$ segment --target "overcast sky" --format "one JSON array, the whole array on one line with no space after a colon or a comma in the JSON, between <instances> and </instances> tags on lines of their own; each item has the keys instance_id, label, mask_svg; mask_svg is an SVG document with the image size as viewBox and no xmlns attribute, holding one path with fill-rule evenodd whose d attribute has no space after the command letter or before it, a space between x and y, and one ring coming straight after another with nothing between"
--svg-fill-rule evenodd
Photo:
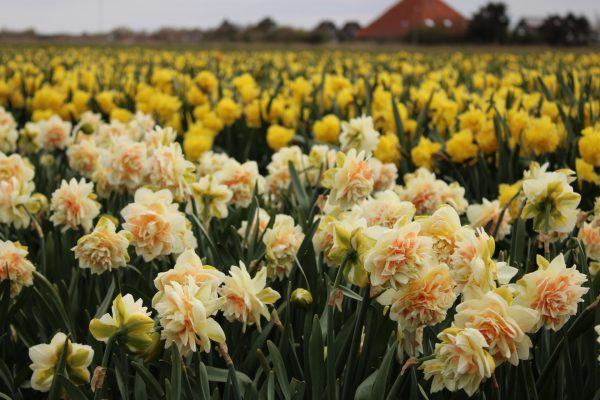
<instances>
[{"instance_id":1,"label":"overcast sky","mask_svg":"<svg viewBox=\"0 0 600 400\"><path fill-rule=\"evenodd\" d=\"M266 16L272 16L278 23L311 29L322 19L329 19L339 24L349 20L355 20L362 24L367 24L395 3L397 0L0 0L0 29L18 29L33 28L42 33L71 32L71 33L104 31L123 26L139 30L154 30L161 27L192 27L209 28L217 26L225 18L235 23L244 24L254 23ZM564 13L568 11L586 15L594 25L600 14L600 0L505 0L513 21L523 16L541 16L551 13ZM448 3L464 15L469 16L483 4L486 0L447 0Z\"/></svg>"}]
</instances>

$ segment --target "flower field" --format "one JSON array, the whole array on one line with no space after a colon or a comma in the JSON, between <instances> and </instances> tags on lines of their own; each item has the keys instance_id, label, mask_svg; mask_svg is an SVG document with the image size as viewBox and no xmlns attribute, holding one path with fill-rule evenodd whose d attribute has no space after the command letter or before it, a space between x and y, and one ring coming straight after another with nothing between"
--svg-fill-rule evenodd
<instances>
[{"instance_id":1,"label":"flower field","mask_svg":"<svg viewBox=\"0 0 600 400\"><path fill-rule=\"evenodd\" d=\"M0 399L417 399L600 399L599 343L600 197L600 54L579 52L462 53L458 52L240 51L221 52L140 48L1 47L0 52Z\"/></svg>"}]
</instances>

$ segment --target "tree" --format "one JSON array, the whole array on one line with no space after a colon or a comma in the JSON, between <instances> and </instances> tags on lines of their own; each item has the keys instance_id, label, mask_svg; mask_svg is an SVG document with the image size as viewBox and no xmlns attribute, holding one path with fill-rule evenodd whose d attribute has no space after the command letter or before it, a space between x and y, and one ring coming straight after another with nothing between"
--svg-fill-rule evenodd
<instances>
[{"instance_id":1,"label":"tree","mask_svg":"<svg viewBox=\"0 0 600 400\"><path fill-rule=\"evenodd\" d=\"M589 42L591 35L591 27L589 22L585 16L576 16L570 13L563 17L556 15L551 15L546 18L540 28L540 32L542 37L545 42L551 45L583 45Z\"/></svg>"},{"instance_id":2,"label":"tree","mask_svg":"<svg viewBox=\"0 0 600 400\"><path fill-rule=\"evenodd\" d=\"M339 30L338 35L340 40L345 41L351 40L355 38L358 31L361 28L359 23L355 21L350 21L345 23L341 29Z\"/></svg>"},{"instance_id":3,"label":"tree","mask_svg":"<svg viewBox=\"0 0 600 400\"><path fill-rule=\"evenodd\" d=\"M497 3L491 2L481 8L473 16L469 23L468 30L468 37L474 41L492 43L499 43L504 42L507 36L508 28L510 22L507 13L507 6L503 3Z\"/></svg>"},{"instance_id":4,"label":"tree","mask_svg":"<svg viewBox=\"0 0 600 400\"><path fill-rule=\"evenodd\" d=\"M270 32L274 30L277 26L277 24L272 18L268 17L267 17L263 19L256 25L256 29L260 31L261 32Z\"/></svg>"}]
</instances>

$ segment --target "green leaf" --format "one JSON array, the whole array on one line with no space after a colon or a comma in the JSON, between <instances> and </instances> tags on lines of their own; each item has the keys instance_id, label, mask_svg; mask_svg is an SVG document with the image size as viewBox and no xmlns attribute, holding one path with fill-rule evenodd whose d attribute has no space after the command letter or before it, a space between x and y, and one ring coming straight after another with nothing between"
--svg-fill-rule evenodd
<instances>
[{"instance_id":1,"label":"green leaf","mask_svg":"<svg viewBox=\"0 0 600 400\"><path fill-rule=\"evenodd\" d=\"M358 387L355 394L355 400L366 400L375 399L372 396L372 389L378 373L378 371L375 371L364 380Z\"/></svg>"},{"instance_id":2,"label":"green leaf","mask_svg":"<svg viewBox=\"0 0 600 400\"><path fill-rule=\"evenodd\" d=\"M320 397L324 388L324 375L323 371L324 361L324 349L323 338L319 320L317 315L313 315L313 319L312 328L309 340L309 359L308 359L311 382L311 398L316 399Z\"/></svg>"},{"instance_id":3,"label":"green leaf","mask_svg":"<svg viewBox=\"0 0 600 400\"><path fill-rule=\"evenodd\" d=\"M200 389L201 399L206 400L210 399L209 380L208 375L205 364L201 361L199 361L197 369L198 378L200 385ZM200 360L199 356L197 360Z\"/></svg>"},{"instance_id":4,"label":"green leaf","mask_svg":"<svg viewBox=\"0 0 600 400\"><path fill-rule=\"evenodd\" d=\"M267 399L270 400L275 400L275 374L272 370L271 372L270 370L267 383Z\"/></svg>"},{"instance_id":5,"label":"green leaf","mask_svg":"<svg viewBox=\"0 0 600 400\"><path fill-rule=\"evenodd\" d=\"M94 318L99 318L105 314L112 303L113 299L113 296L115 288L115 282L116 281L112 280L110 285L104 298L102 302L98 308L94 316Z\"/></svg>"},{"instance_id":6,"label":"green leaf","mask_svg":"<svg viewBox=\"0 0 600 400\"><path fill-rule=\"evenodd\" d=\"M180 400L181 396L181 358L177 346L171 346L171 377L170 381L171 385L170 400Z\"/></svg>"},{"instance_id":7,"label":"green leaf","mask_svg":"<svg viewBox=\"0 0 600 400\"><path fill-rule=\"evenodd\" d=\"M303 381L298 380L294 378L292 378L291 385L290 384L291 398L294 400L298 399L296 400L304 399L304 395L305 391L306 383Z\"/></svg>"},{"instance_id":8,"label":"green leaf","mask_svg":"<svg viewBox=\"0 0 600 400\"><path fill-rule=\"evenodd\" d=\"M288 166L290 174L293 189L300 206L301 206L303 210L308 211L311 205L309 203L309 199L304 186L303 186L296 170L294 166L291 161L288 161Z\"/></svg>"},{"instance_id":9,"label":"green leaf","mask_svg":"<svg viewBox=\"0 0 600 400\"><path fill-rule=\"evenodd\" d=\"M71 400L88 400L88 397L76 386L71 382L63 375L59 373L58 378L62 386L68 394Z\"/></svg>"},{"instance_id":10,"label":"green leaf","mask_svg":"<svg viewBox=\"0 0 600 400\"><path fill-rule=\"evenodd\" d=\"M360 295L349 288L343 285L339 285L338 288L342 291L345 296L358 301L362 303L363 299Z\"/></svg>"},{"instance_id":11,"label":"green leaf","mask_svg":"<svg viewBox=\"0 0 600 400\"><path fill-rule=\"evenodd\" d=\"M134 384L134 399L137 400L144 400L148 398L149 397L147 393L146 386L146 384L143 379L139 373L135 373Z\"/></svg>"},{"instance_id":12,"label":"green leaf","mask_svg":"<svg viewBox=\"0 0 600 400\"><path fill-rule=\"evenodd\" d=\"M380 367L377 372L376 378L372 390L372 398L377 399L383 399L385 394L389 378L389 376L396 350L397 342L394 340L394 344L388 348Z\"/></svg>"},{"instance_id":13,"label":"green leaf","mask_svg":"<svg viewBox=\"0 0 600 400\"><path fill-rule=\"evenodd\" d=\"M55 370L55 374L49 391L48 400L56 400L60 398L60 386L58 377L63 374L65 369L69 338L67 336L64 343L62 351Z\"/></svg>"},{"instance_id":14,"label":"green leaf","mask_svg":"<svg viewBox=\"0 0 600 400\"><path fill-rule=\"evenodd\" d=\"M275 374L278 382L282 392L286 400L289 400L291 397L290 391L290 387L285 366L283 360L279 351L274 343L270 341L267 341L267 345L269 350L269 354L274 367Z\"/></svg>"},{"instance_id":15,"label":"green leaf","mask_svg":"<svg viewBox=\"0 0 600 400\"><path fill-rule=\"evenodd\" d=\"M154 377L154 376L142 363L137 361L133 361L132 365L139 374L146 384L152 397L157 397L164 398L165 394L161 386L158 382Z\"/></svg>"}]
</instances>

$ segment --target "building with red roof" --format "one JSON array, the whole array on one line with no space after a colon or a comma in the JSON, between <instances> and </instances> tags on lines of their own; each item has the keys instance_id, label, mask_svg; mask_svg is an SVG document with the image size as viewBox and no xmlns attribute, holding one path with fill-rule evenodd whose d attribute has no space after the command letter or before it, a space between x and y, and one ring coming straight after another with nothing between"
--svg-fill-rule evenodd
<instances>
[{"instance_id":1,"label":"building with red roof","mask_svg":"<svg viewBox=\"0 0 600 400\"><path fill-rule=\"evenodd\" d=\"M373 22L357 32L357 37L362 39L383 40L405 40L420 34L434 33L439 36L454 37L464 36L467 30L468 20L458 12L441 0L401 0Z\"/></svg>"}]
</instances>

